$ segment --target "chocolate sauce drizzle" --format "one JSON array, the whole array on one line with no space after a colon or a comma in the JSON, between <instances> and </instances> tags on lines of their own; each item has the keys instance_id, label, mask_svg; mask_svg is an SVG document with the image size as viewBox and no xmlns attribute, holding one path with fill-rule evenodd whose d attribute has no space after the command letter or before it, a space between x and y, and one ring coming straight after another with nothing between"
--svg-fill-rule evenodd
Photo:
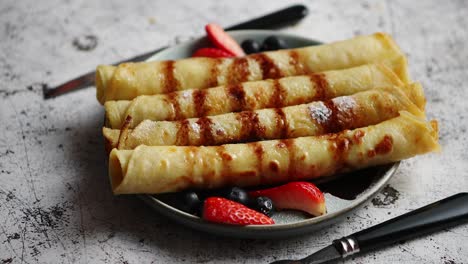
<instances>
[{"instance_id":1,"label":"chocolate sauce drizzle","mask_svg":"<svg viewBox=\"0 0 468 264\"><path fill-rule=\"evenodd\" d=\"M226 185L233 185L234 183L233 179L231 179L235 177L229 172L231 171L230 166L230 162L234 159L231 155L226 152L226 150L225 146L221 145L221 146L216 147L216 151L221 160L222 164L222 166L220 174L222 175L223 183Z\"/></svg>"},{"instance_id":2,"label":"chocolate sauce drizzle","mask_svg":"<svg viewBox=\"0 0 468 264\"><path fill-rule=\"evenodd\" d=\"M205 116L208 111L206 104L207 91L205 90L199 89L193 91L193 100L197 117L201 117Z\"/></svg>"},{"instance_id":3,"label":"chocolate sauce drizzle","mask_svg":"<svg viewBox=\"0 0 468 264\"><path fill-rule=\"evenodd\" d=\"M195 122L199 125L200 129L200 145L215 145L215 137L212 131L212 127L213 123L211 119L208 117L201 117Z\"/></svg>"},{"instance_id":4,"label":"chocolate sauce drizzle","mask_svg":"<svg viewBox=\"0 0 468 264\"><path fill-rule=\"evenodd\" d=\"M238 112L246 109L246 96L245 91L242 85L243 84L236 84L234 85L230 85L226 86L227 93L229 96L233 112Z\"/></svg>"},{"instance_id":5,"label":"chocolate sauce drizzle","mask_svg":"<svg viewBox=\"0 0 468 264\"><path fill-rule=\"evenodd\" d=\"M287 174L288 181L289 180L293 180L297 179L297 173L296 175L297 170L296 161L296 153L294 149L294 139L284 139L280 141L280 142L286 146L287 151L289 159Z\"/></svg>"},{"instance_id":6,"label":"chocolate sauce drizzle","mask_svg":"<svg viewBox=\"0 0 468 264\"><path fill-rule=\"evenodd\" d=\"M293 66L295 74L296 75L300 75L305 73L304 66L300 63L299 58L299 54L294 50L290 50L288 54L289 56L289 65Z\"/></svg>"},{"instance_id":7,"label":"chocolate sauce drizzle","mask_svg":"<svg viewBox=\"0 0 468 264\"><path fill-rule=\"evenodd\" d=\"M327 80L325 74L321 73L313 73L315 74L310 74L309 77L312 83L314 83L316 88L316 94L313 99L316 100L324 100L333 97L330 93L329 89L329 85Z\"/></svg>"},{"instance_id":8,"label":"chocolate sauce drizzle","mask_svg":"<svg viewBox=\"0 0 468 264\"><path fill-rule=\"evenodd\" d=\"M236 84L247 81L250 74L248 62L247 58L237 58L239 59L234 59L232 63L229 67L228 72L229 75L227 76L228 80L228 84Z\"/></svg>"},{"instance_id":9,"label":"chocolate sauce drizzle","mask_svg":"<svg viewBox=\"0 0 468 264\"><path fill-rule=\"evenodd\" d=\"M212 62L211 65L210 76L205 86L208 87L214 87L219 85L218 81L219 69L219 65L222 64L222 60L220 58L216 58L210 61Z\"/></svg>"},{"instance_id":10,"label":"chocolate sauce drizzle","mask_svg":"<svg viewBox=\"0 0 468 264\"><path fill-rule=\"evenodd\" d=\"M178 98L178 93L176 92L172 92L165 95L169 103L173 108L173 115L171 119L168 119L168 121L179 120L182 118L183 118L181 109ZM160 106L156 106L154 107L158 107Z\"/></svg>"},{"instance_id":11,"label":"chocolate sauce drizzle","mask_svg":"<svg viewBox=\"0 0 468 264\"><path fill-rule=\"evenodd\" d=\"M273 87L273 92L271 97L268 103L267 108L276 108L284 106L286 95L285 97L285 92L281 84L278 79L274 79L273 81L272 79Z\"/></svg>"},{"instance_id":12,"label":"chocolate sauce drizzle","mask_svg":"<svg viewBox=\"0 0 468 264\"><path fill-rule=\"evenodd\" d=\"M259 53L261 54L256 54L249 56L253 59L258 63L262 72L262 79L274 79L278 78L283 77L281 71L271 58L270 58L265 54L263 54Z\"/></svg>"},{"instance_id":13,"label":"chocolate sauce drizzle","mask_svg":"<svg viewBox=\"0 0 468 264\"><path fill-rule=\"evenodd\" d=\"M183 119L185 120L178 121L178 130L176 136L176 145L181 146L185 146L190 145L189 138L190 123L189 122L187 119Z\"/></svg>"},{"instance_id":14,"label":"chocolate sauce drizzle","mask_svg":"<svg viewBox=\"0 0 468 264\"><path fill-rule=\"evenodd\" d=\"M169 93L178 90L179 86L179 84L177 80L174 75L174 67L175 61L169 60L164 62L163 71L163 76L165 76L164 83L163 82L164 90L163 88L164 93Z\"/></svg>"},{"instance_id":15,"label":"chocolate sauce drizzle","mask_svg":"<svg viewBox=\"0 0 468 264\"><path fill-rule=\"evenodd\" d=\"M280 108L275 108L276 116L276 126L278 133L279 131L278 138L282 139L287 138L289 130L288 128L288 124L284 111Z\"/></svg>"},{"instance_id":16,"label":"chocolate sauce drizzle","mask_svg":"<svg viewBox=\"0 0 468 264\"><path fill-rule=\"evenodd\" d=\"M256 156L257 160L257 167L260 174L262 175L263 168L262 167L264 150L262 145L258 142L252 142L254 143L250 143L249 145L253 150Z\"/></svg>"},{"instance_id":17,"label":"chocolate sauce drizzle","mask_svg":"<svg viewBox=\"0 0 468 264\"><path fill-rule=\"evenodd\" d=\"M250 111L245 111L237 114L236 116L237 120L241 123L241 128L239 141L254 141L263 139L265 136L265 127L261 125L256 112Z\"/></svg>"}]
</instances>

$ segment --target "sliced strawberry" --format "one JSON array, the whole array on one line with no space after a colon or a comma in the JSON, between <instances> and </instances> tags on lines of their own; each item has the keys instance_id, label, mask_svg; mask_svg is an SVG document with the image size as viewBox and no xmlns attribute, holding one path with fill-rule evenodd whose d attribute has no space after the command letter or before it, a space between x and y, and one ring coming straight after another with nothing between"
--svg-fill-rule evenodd
<instances>
[{"instance_id":1,"label":"sliced strawberry","mask_svg":"<svg viewBox=\"0 0 468 264\"><path fill-rule=\"evenodd\" d=\"M211 23L206 25L205 28L208 37L213 44L214 45L219 48L224 50L234 55L235 56L244 56L245 54L243 50L237 42L227 33L222 29L219 25Z\"/></svg>"},{"instance_id":2,"label":"sliced strawberry","mask_svg":"<svg viewBox=\"0 0 468 264\"><path fill-rule=\"evenodd\" d=\"M322 215L326 213L325 201L323 193L313 184L308 182L292 182L281 186L262 190L249 192L250 197L254 197L265 196L270 198L278 209L294 209L303 211L315 216Z\"/></svg>"},{"instance_id":3,"label":"sliced strawberry","mask_svg":"<svg viewBox=\"0 0 468 264\"><path fill-rule=\"evenodd\" d=\"M193 53L192 57L209 57L214 58L231 57L235 57L232 54L221 49L215 48L200 48Z\"/></svg>"},{"instance_id":4,"label":"sliced strawberry","mask_svg":"<svg viewBox=\"0 0 468 264\"><path fill-rule=\"evenodd\" d=\"M203 210L202 216L205 220L213 222L220 223L236 225L263 225L274 224L274 220L261 213L255 211L241 204L224 198L216 197L210 197L205 200Z\"/></svg>"}]
</instances>

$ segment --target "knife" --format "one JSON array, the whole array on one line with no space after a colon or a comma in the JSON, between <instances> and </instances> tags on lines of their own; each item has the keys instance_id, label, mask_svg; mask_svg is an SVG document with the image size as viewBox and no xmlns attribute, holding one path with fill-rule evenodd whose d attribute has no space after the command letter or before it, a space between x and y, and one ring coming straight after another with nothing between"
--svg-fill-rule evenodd
<instances>
[{"instance_id":1,"label":"knife","mask_svg":"<svg viewBox=\"0 0 468 264\"><path fill-rule=\"evenodd\" d=\"M308 8L303 5L294 5L257 18L232 26L225 28L225 30L257 29L269 29L282 27L289 24L293 24L298 22L308 14ZM43 93L44 99L52 98L69 92L78 90L93 85L95 82L95 71L92 71L53 88L43 87ZM156 53L168 47L162 47L131 58L112 64L116 65L127 62L133 62L144 61Z\"/></svg>"},{"instance_id":2,"label":"knife","mask_svg":"<svg viewBox=\"0 0 468 264\"><path fill-rule=\"evenodd\" d=\"M360 252L366 252L398 242L433 232L464 223L468 222L468 193L460 193L415 210L353 234L334 241L328 246L305 258L298 260L281 260L270 263L273 264L309 264L330 263L334 260L342 259Z\"/></svg>"}]
</instances>

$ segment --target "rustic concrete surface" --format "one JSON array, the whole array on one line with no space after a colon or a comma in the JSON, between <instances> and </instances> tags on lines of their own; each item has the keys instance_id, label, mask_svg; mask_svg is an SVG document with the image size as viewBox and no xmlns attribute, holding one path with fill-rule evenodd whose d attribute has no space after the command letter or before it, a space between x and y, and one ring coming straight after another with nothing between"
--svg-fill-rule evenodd
<instances>
[{"instance_id":1,"label":"rustic concrete surface","mask_svg":"<svg viewBox=\"0 0 468 264\"><path fill-rule=\"evenodd\" d=\"M310 16L299 25L286 30L291 32L325 41L349 38L355 35L383 31L391 33L408 55L413 77L424 84L428 100L427 110L429 117L440 120L440 140L444 150L442 154L421 156L404 162L387 189L393 195L380 194L378 198L353 214L348 220L316 233L286 240L259 241L216 238L177 225L155 213L134 197L112 197L107 179L100 131L104 109L96 102L94 89L89 89L48 101L42 100L41 85L55 85L93 68L99 63L108 63L195 35L203 34L203 25L210 20L227 25L285 6L284 1L255 1L247 0L225 1L119 1L1 0L0 7L0 263L265 263L278 258L302 257L328 244L331 240L380 222L436 200L468 189L467 121L468 117L468 73L468 5L466 1L309 1ZM468 227L466 225L351 259L345 263L468 263Z\"/></svg>"}]
</instances>

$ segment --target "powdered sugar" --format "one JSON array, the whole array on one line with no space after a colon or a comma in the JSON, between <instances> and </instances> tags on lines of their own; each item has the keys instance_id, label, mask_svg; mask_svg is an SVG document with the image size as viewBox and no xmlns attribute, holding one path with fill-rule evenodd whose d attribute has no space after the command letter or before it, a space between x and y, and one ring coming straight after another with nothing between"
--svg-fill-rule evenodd
<instances>
[{"instance_id":1,"label":"powdered sugar","mask_svg":"<svg viewBox=\"0 0 468 264\"><path fill-rule=\"evenodd\" d=\"M327 107L323 102L318 102L309 106L308 108L311 118L315 120L319 123L321 124L326 123L330 120L332 114L332 110Z\"/></svg>"},{"instance_id":2,"label":"powdered sugar","mask_svg":"<svg viewBox=\"0 0 468 264\"><path fill-rule=\"evenodd\" d=\"M348 112L352 112L355 107L356 109L357 104L355 100L352 96L341 96L343 97L338 97L331 100L338 111L344 113Z\"/></svg>"}]
</instances>

